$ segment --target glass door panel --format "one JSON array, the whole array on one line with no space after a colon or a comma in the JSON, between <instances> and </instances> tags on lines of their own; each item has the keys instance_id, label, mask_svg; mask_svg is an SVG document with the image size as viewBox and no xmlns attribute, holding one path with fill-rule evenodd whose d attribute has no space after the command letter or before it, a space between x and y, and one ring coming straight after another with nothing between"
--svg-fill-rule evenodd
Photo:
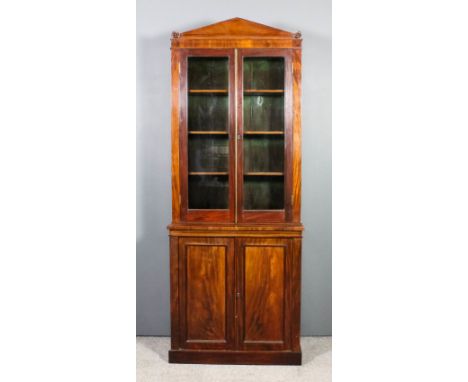
<instances>
[{"instance_id":1,"label":"glass door panel","mask_svg":"<svg viewBox=\"0 0 468 382\"><path fill-rule=\"evenodd\" d=\"M189 158L189 168L190 172L199 172L208 173L213 172L218 173L223 172L227 173L229 164L228 161L228 152L227 137L216 135L191 135L189 138L188 152Z\"/></svg>"},{"instance_id":2,"label":"glass door panel","mask_svg":"<svg viewBox=\"0 0 468 382\"><path fill-rule=\"evenodd\" d=\"M189 175L189 208L194 209L228 209L228 204L229 190L228 188L227 175L218 176L210 175Z\"/></svg>"},{"instance_id":3,"label":"glass door panel","mask_svg":"<svg viewBox=\"0 0 468 382\"><path fill-rule=\"evenodd\" d=\"M243 210L284 210L284 167L285 139L284 104L285 63L283 57L245 57L243 61L243 188Z\"/></svg>"},{"instance_id":4,"label":"glass door panel","mask_svg":"<svg viewBox=\"0 0 468 382\"><path fill-rule=\"evenodd\" d=\"M253 173L282 173L284 168L284 137L277 135L266 135L262 136L258 135L246 135L244 138L244 176Z\"/></svg>"},{"instance_id":5,"label":"glass door panel","mask_svg":"<svg viewBox=\"0 0 468 382\"><path fill-rule=\"evenodd\" d=\"M188 57L189 63L188 80L189 90L221 90L227 92L228 88L228 57L200 57Z\"/></svg>"},{"instance_id":6,"label":"glass door panel","mask_svg":"<svg viewBox=\"0 0 468 382\"><path fill-rule=\"evenodd\" d=\"M244 123L244 129L247 133L261 131L284 131L284 98L282 93L261 93L245 92L243 109Z\"/></svg>"},{"instance_id":7,"label":"glass door panel","mask_svg":"<svg viewBox=\"0 0 468 382\"><path fill-rule=\"evenodd\" d=\"M283 176L256 175L251 177L250 175L245 177L244 182L244 210L279 210L284 208L284 183Z\"/></svg>"},{"instance_id":8,"label":"glass door panel","mask_svg":"<svg viewBox=\"0 0 468 382\"><path fill-rule=\"evenodd\" d=\"M229 209L229 61L227 57L188 57L188 115L187 120L188 138L188 209Z\"/></svg>"},{"instance_id":9,"label":"glass door panel","mask_svg":"<svg viewBox=\"0 0 468 382\"><path fill-rule=\"evenodd\" d=\"M228 127L228 112L229 108L228 101L228 94L218 93L198 93L190 92L188 99L188 126L189 132L199 132L214 131L227 133Z\"/></svg>"},{"instance_id":10,"label":"glass door panel","mask_svg":"<svg viewBox=\"0 0 468 382\"><path fill-rule=\"evenodd\" d=\"M284 90L284 57L246 57L244 60L244 90L250 90L254 89L261 90Z\"/></svg>"}]
</instances>

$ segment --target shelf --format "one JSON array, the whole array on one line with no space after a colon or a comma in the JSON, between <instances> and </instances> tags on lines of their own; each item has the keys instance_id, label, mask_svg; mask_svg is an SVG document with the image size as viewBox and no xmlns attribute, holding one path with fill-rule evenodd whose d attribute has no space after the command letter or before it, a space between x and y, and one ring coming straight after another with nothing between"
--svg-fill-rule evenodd
<instances>
[{"instance_id":1,"label":"shelf","mask_svg":"<svg viewBox=\"0 0 468 382\"><path fill-rule=\"evenodd\" d=\"M229 133L225 131L190 131L187 133L194 135L226 135Z\"/></svg>"},{"instance_id":2,"label":"shelf","mask_svg":"<svg viewBox=\"0 0 468 382\"><path fill-rule=\"evenodd\" d=\"M244 89L244 93L248 93L246 94L253 93L269 93L276 94L274 93L280 94L284 93L284 90L282 89Z\"/></svg>"},{"instance_id":3,"label":"shelf","mask_svg":"<svg viewBox=\"0 0 468 382\"><path fill-rule=\"evenodd\" d=\"M223 175L228 175L228 172L189 172L189 175L197 175L195 176L210 175L214 176Z\"/></svg>"},{"instance_id":4,"label":"shelf","mask_svg":"<svg viewBox=\"0 0 468 382\"><path fill-rule=\"evenodd\" d=\"M244 131L244 135L284 135L284 132L282 131Z\"/></svg>"},{"instance_id":5,"label":"shelf","mask_svg":"<svg viewBox=\"0 0 468 382\"><path fill-rule=\"evenodd\" d=\"M189 93L223 93L227 94L228 92L228 90L226 89L191 89L190 88Z\"/></svg>"},{"instance_id":6,"label":"shelf","mask_svg":"<svg viewBox=\"0 0 468 382\"><path fill-rule=\"evenodd\" d=\"M282 176L285 174L282 172L247 172L243 175L248 176Z\"/></svg>"}]
</instances>

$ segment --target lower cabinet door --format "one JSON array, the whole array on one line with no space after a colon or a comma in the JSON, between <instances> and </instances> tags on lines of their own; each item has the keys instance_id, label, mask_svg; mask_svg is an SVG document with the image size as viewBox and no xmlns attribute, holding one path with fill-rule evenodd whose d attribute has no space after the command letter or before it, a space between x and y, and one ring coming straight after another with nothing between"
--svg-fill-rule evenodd
<instances>
[{"instance_id":1,"label":"lower cabinet door","mask_svg":"<svg viewBox=\"0 0 468 382\"><path fill-rule=\"evenodd\" d=\"M233 349L235 345L234 304L235 300L234 293L235 288L234 277L234 239L226 238L179 238L179 322L181 347L189 349Z\"/></svg>"},{"instance_id":2,"label":"lower cabinet door","mask_svg":"<svg viewBox=\"0 0 468 382\"><path fill-rule=\"evenodd\" d=\"M291 299L290 288L291 262L291 241L287 239L251 238L237 239L237 270L236 313L238 344L239 348L245 350L284 350L290 348L290 303Z\"/></svg>"}]
</instances>

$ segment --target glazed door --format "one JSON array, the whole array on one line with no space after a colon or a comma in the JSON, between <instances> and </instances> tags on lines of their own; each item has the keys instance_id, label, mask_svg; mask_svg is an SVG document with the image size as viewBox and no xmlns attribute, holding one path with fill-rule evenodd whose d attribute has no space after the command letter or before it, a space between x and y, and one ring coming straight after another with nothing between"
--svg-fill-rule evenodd
<instances>
[{"instance_id":1,"label":"glazed door","mask_svg":"<svg viewBox=\"0 0 468 382\"><path fill-rule=\"evenodd\" d=\"M290 348L290 303L291 299L290 282L292 254L291 239L249 238L237 239L236 247L237 257L237 283L236 300L237 340L239 349L248 350L281 350Z\"/></svg>"},{"instance_id":2,"label":"glazed door","mask_svg":"<svg viewBox=\"0 0 468 382\"><path fill-rule=\"evenodd\" d=\"M292 170L291 166L292 146L292 70L291 49L240 49L238 55L238 112L238 214L242 222L283 222L291 220Z\"/></svg>"},{"instance_id":3,"label":"glazed door","mask_svg":"<svg viewBox=\"0 0 468 382\"><path fill-rule=\"evenodd\" d=\"M233 349L234 343L234 239L224 238L179 238L179 280L180 342L182 348L193 349Z\"/></svg>"},{"instance_id":4,"label":"glazed door","mask_svg":"<svg viewBox=\"0 0 468 382\"><path fill-rule=\"evenodd\" d=\"M292 51L287 49L181 49L180 66L180 168L181 216L183 221L226 222L255 222L262 223L291 221L292 171L292 113L293 107L292 84Z\"/></svg>"},{"instance_id":5,"label":"glazed door","mask_svg":"<svg viewBox=\"0 0 468 382\"><path fill-rule=\"evenodd\" d=\"M187 221L234 222L235 200L235 117L234 106L235 102L234 51L219 49L189 49L181 51L180 78L180 149L181 211L182 219Z\"/></svg>"}]
</instances>

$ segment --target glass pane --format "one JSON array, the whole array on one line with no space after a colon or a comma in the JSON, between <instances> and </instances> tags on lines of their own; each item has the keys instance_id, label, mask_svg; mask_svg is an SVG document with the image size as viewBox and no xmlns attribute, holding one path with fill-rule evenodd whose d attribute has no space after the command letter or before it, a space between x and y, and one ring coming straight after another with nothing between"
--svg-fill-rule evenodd
<instances>
[{"instance_id":1,"label":"glass pane","mask_svg":"<svg viewBox=\"0 0 468 382\"><path fill-rule=\"evenodd\" d=\"M284 172L284 140L283 136L271 136L267 135L251 136L244 136L244 173L255 172Z\"/></svg>"},{"instance_id":2,"label":"glass pane","mask_svg":"<svg viewBox=\"0 0 468 382\"><path fill-rule=\"evenodd\" d=\"M189 94L188 101L188 127L189 131L228 131L228 94L208 93L210 94L195 93L197 94Z\"/></svg>"},{"instance_id":3,"label":"glass pane","mask_svg":"<svg viewBox=\"0 0 468 382\"><path fill-rule=\"evenodd\" d=\"M228 58L224 57L188 57L188 86L190 90L195 89L228 89Z\"/></svg>"},{"instance_id":4,"label":"glass pane","mask_svg":"<svg viewBox=\"0 0 468 382\"><path fill-rule=\"evenodd\" d=\"M249 210L276 210L284 208L284 184L283 176L246 176L244 179L244 209Z\"/></svg>"},{"instance_id":5,"label":"glass pane","mask_svg":"<svg viewBox=\"0 0 468 382\"><path fill-rule=\"evenodd\" d=\"M221 175L217 176L211 175L190 175L188 184L189 190L189 201L188 205L189 209L228 209L228 176Z\"/></svg>"},{"instance_id":6,"label":"glass pane","mask_svg":"<svg viewBox=\"0 0 468 382\"><path fill-rule=\"evenodd\" d=\"M228 136L208 135L189 135L188 147L189 165L189 172L206 172L211 171L213 172L228 171Z\"/></svg>"},{"instance_id":7,"label":"glass pane","mask_svg":"<svg viewBox=\"0 0 468 382\"><path fill-rule=\"evenodd\" d=\"M229 62L227 57L188 57L188 102L187 115L188 139L188 209L229 209L229 96L228 92L229 82Z\"/></svg>"},{"instance_id":8,"label":"glass pane","mask_svg":"<svg viewBox=\"0 0 468 382\"><path fill-rule=\"evenodd\" d=\"M284 57L252 57L244 59L244 89L284 89Z\"/></svg>"},{"instance_id":9,"label":"glass pane","mask_svg":"<svg viewBox=\"0 0 468 382\"><path fill-rule=\"evenodd\" d=\"M245 94L243 108L244 130L247 131L284 131L284 94L266 95Z\"/></svg>"},{"instance_id":10,"label":"glass pane","mask_svg":"<svg viewBox=\"0 0 468 382\"><path fill-rule=\"evenodd\" d=\"M279 210L284 209L284 154L285 150L284 129L284 57L250 57L244 59L243 74L244 74L243 115L244 189L244 210Z\"/></svg>"}]
</instances>

